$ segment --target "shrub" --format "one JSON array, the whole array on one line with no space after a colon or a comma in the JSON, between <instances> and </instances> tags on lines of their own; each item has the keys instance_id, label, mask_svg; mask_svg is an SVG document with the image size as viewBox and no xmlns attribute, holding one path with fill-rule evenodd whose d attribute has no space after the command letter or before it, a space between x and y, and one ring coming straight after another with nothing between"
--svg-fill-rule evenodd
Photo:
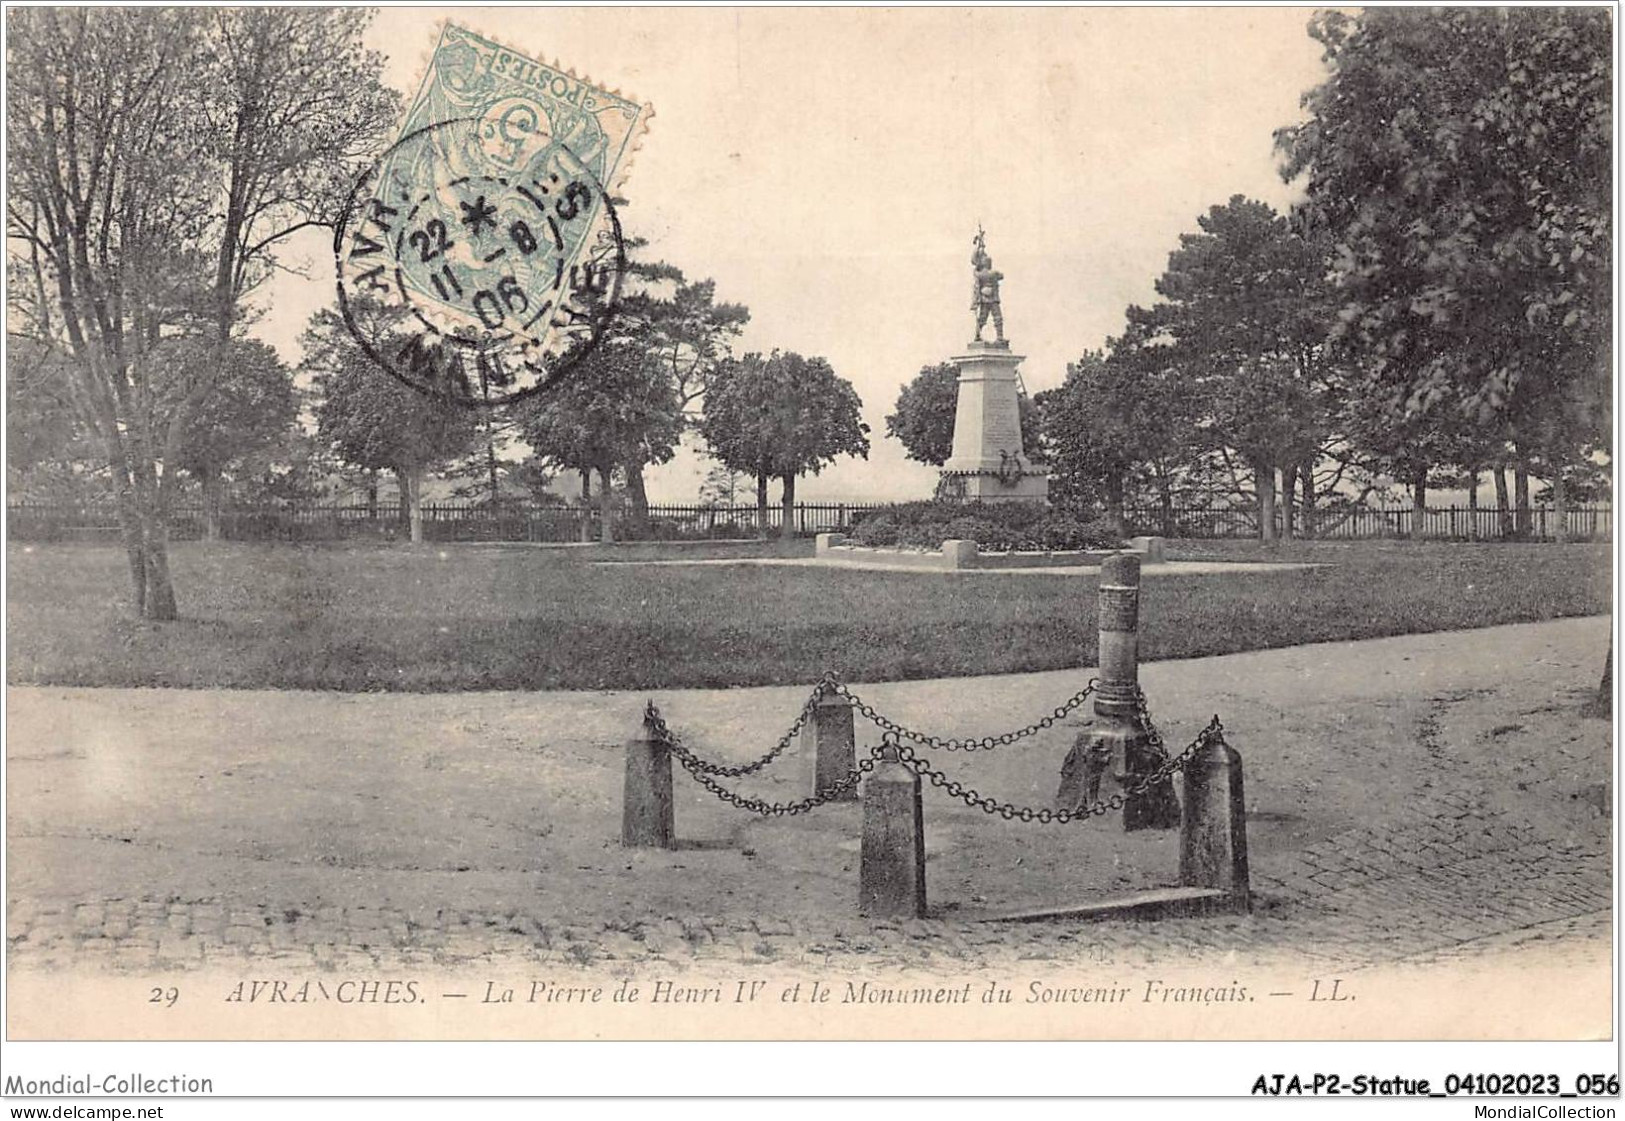
<instances>
[{"instance_id":1,"label":"shrub","mask_svg":"<svg viewBox=\"0 0 1625 1121\"><path fill-rule=\"evenodd\" d=\"M1055 510L1033 503L1002 503L929 501L904 503L865 513L848 534L856 544L872 547L900 546L935 549L948 539L972 540L989 551L1024 549L1067 550L1122 547L1123 540L1108 521L1084 520L1069 512Z\"/></svg>"}]
</instances>

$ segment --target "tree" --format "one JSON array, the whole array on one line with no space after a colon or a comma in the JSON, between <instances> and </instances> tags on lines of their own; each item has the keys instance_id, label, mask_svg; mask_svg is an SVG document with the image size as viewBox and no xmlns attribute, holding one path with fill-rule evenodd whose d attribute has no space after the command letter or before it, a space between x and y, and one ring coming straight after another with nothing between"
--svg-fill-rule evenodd
<instances>
[{"instance_id":1,"label":"tree","mask_svg":"<svg viewBox=\"0 0 1625 1121\"><path fill-rule=\"evenodd\" d=\"M1176 462L1186 458L1195 436L1185 396L1153 347L1140 350L1116 340L1110 352L1089 351L1070 365L1062 386L1039 393L1035 401L1044 458L1052 472L1052 500L1061 505L1085 507L1099 498L1120 534L1127 534L1124 506L1137 472L1149 468L1163 503L1163 532L1172 534L1172 481Z\"/></svg>"},{"instance_id":2,"label":"tree","mask_svg":"<svg viewBox=\"0 0 1625 1121\"><path fill-rule=\"evenodd\" d=\"M731 470L756 477L758 532L766 537L768 480L777 476L782 482L782 532L792 534L796 477L819 469L842 453L868 458L868 426L861 421L861 402L851 384L838 376L823 358L805 358L792 352L774 352L766 358L755 352L740 360L723 363L714 374L707 396L701 430L717 458Z\"/></svg>"},{"instance_id":3,"label":"tree","mask_svg":"<svg viewBox=\"0 0 1625 1121\"><path fill-rule=\"evenodd\" d=\"M951 455L958 395L958 367L950 362L924 367L899 393L894 412L886 417L887 434L903 443L909 459L941 467ZM1035 456L1038 446L1037 427L1032 400L1023 392L1017 397L1024 453Z\"/></svg>"},{"instance_id":4,"label":"tree","mask_svg":"<svg viewBox=\"0 0 1625 1121\"><path fill-rule=\"evenodd\" d=\"M885 417L887 434L904 445L909 459L939 467L945 463L951 454L957 399L958 368L952 362L922 367L914 379L904 385L897 399L894 412Z\"/></svg>"},{"instance_id":5,"label":"tree","mask_svg":"<svg viewBox=\"0 0 1625 1121\"><path fill-rule=\"evenodd\" d=\"M10 495L69 501L84 501L105 488L105 457L98 454L92 434L75 409L68 360L27 336L11 336L7 342L6 395L6 459ZM95 471L100 459L101 472Z\"/></svg>"},{"instance_id":6,"label":"tree","mask_svg":"<svg viewBox=\"0 0 1625 1121\"><path fill-rule=\"evenodd\" d=\"M240 298L269 270L269 252L277 242L299 228L330 225L342 209L361 164L382 149L400 108L397 95L380 84L383 56L363 48L362 37L371 14L356 8L224 7L198 11L207 48L197 82L214 92L201 102L211 133L211 145L223 164L219 231L214 238L213 317L218 339L229 339Z\"/></svg>"},{"instance_id":7,"label":"tree","mask_svg":"<svg viewBox=\"0 0 1625 1121\"><path fill-rule=\"evenodd\" d=\"M31 282L13 289L10 310L28 334L67 360L75 410L104 450L116 495L138 615L169 620L178 611L168 563L168 523L189 416L210 393L225 360L176 369L162 362L161 344L176 335L211 335L224 347L236 322L239 300L268 269L274 241L321 208L314 182L341 182L394 113L376 80L382 61L357 47L363 17L304 10L220 10L161 8L46 9L8 13L9 234ZM350 69L319 78L308 71L341 63Z\"/></svg>"},{"instance_id":8,"label":"tree","mask_svg":"<svg viewBox=\"0 0 1625 1121\"><path fill-rule=\"evenodd\" d=\"M681 269L668 263L633 260L628 265L629 283L617 307L610 337L637 344L665 368L666 375L677 394L685 430L697 419L689 414L702 398L719 363L729 357L734 342L750 317L745 305L716 301L714 280L689 281ZM620 464L625 475L630 517L639 530L646 525L648 504L643 477L644 463L635 460ZM647 244L639 238L628 241L628 250L636 251Z\"/></svg>"},{"instance_id":9,"label":"tree","mask_svg":"<svg viewBox=\"0 0 1625 1121\"><path fill-rule=\"evenodd\" d=\"M171 619L177 612L168 570L166 508L175 477L160 466L179 437L174 386L151 354L165 330L183 323L197 304L196 251L208 222L205 169L209 156L186 80L200 47L189 25L172 12L127 9L59 11L36 9L9 13L8 122L10 137L8 235L25 243L35 284L26 332L61 356L71 372L75 409L103 446L118 500L138 615Z\"/></svg>"},{"instance_id":10,"label":"tree","mask_svg":"<svg viewBox=\"0 0 1625 1121\"><path fill-rule=\"evenodd\" d=\"M715 463L707 472L702 482L699 494L700 505L715 507L731 507L737 504L738 492L740 481L740 473L730 469L725 464Z\"/></svg>"},{"instance_id":11,"label":"tree","mask_svg":"<svg viewBox=\"0 0 1625 1121\"><path fill-rule=\"evenodd\" d=\"M1237 195L1198 219L1200 233L1183 235L1155 289L1164 299L1150 309L1130 308L1128 335L1136 346L1165 347L1198 411L1197 421L1214 453L1233 471L1236 459L1252 475L1261 535L1266 541L1275 537L1277 472L1283 473L1289 497L1299 466L1316 458L1328 423L1323 345L1327 330L1320 245L1298 233L1268 205Z\"/></svg>"},{"instance_id":12,"label":"tree","mask_svg":"<svg viewBox=\"0 0 1625 1121\"><path fill-rule=\"evenodd\" d=\"M474 411L430 397L380 369L368 356L339 313L326 308L314 314L301 340L305 356L301 368L312 376L314 389L320 400L316 413L318 435L342 461L363 469L394 471L407 507L411 543L422 543L422 484L426 475L468 452L478 429ZM404 313L368 301L351 300L352 318L376 354L398 354L412 344L402 332ZM455 364L458 357L436 349L417 349L418 360Z\"/></svg>"},{"instance_id":13,"label":"tree","mask_svg":"<svg viewBox=\"0 0 1625 1121\"><path fill-rule=\"evenodd\" d=\"M604 339L582 357L572 374L546 395L520 402L515 408L519 432L541 461L566 469L599 474L600 531L605 544L614 541L612 479L615 468L630 465L640 472L648 465L670 461L682 432L681 402L667 366L637 336L623 335Z\"/></svg>"},{"instance_id":14,"label":"tree","mask_svg":"<svg viewBox=\"0 0 1625 1121\"><path fill-rule=\"evenodd\" d=\"M1276 133L1285 178L1304 180L1303 222L1326 232L1335 245L1336 338L1362 357L1363 391L1400 424L1456 415L1481 436L1510 446L1523 508L1527 506L1527 475L1537 464L1551 476L1558 505L1564 504L1564 467L1607 446L1611 317L1611 16L1599 8L1369 9L1355 16L1320 12L1309 31L1323 46L1331 76L1303 98L1308 120Z\"/></svg>"},{"instance_id":15,"label":"tree","mask_svg":"<svg viewBox=\"0 0 1625 1121\"><path fill-rule=\"evenodd\" d=\"M255 340L231 339L225 348L225 366L214 374L185 373L187 380L213 377L213 390L187 416L177 464L199 482L203 495L207 537L217 538L221 483L230 467L244 464L285 436L295 421L299 405L290 372L272 348ZM191 337L166 341L162 348L165 361L180 369L218 361L223 349L210 340Z\"/></svg>"}]
</instances>

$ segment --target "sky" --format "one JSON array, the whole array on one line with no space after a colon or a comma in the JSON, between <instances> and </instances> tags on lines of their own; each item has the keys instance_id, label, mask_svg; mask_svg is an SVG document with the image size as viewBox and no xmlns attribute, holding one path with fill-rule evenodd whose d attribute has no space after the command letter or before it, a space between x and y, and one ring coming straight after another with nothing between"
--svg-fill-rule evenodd
<instances>
[{"instance_id":1,"label":"sky","mask_svg":"<svg viewBox=\"0 0 1625 1121\"><path fill-rule=\"evenodd\" d=\"M1240 193L1284 209L1296 196L1277 171L1271 133L1300 119L1299 97L1325 77L1319 47L1305 32L1313 8L910 9L382 9L367 38L386 58L385 81L408 96L416 89L444 18L652 105L655 113L623 183L622 225L691 278L715 278L719 299L746 304L752 313L738 352L778 348L825 357L862 397L872 447L867 461L843 458L797 484L801 501L903 500L931 495L937 469L910 461L884 428L899 391L922 368L961 352L972 336L970 243L980 221L998 271L1006 330L1030 393L1060 384L1068 362L1121 330L1126 306L1151 303L1168 255L1208 208ZM305 319L332 299L330 238L314 230L286 243L279 274L258 296L268 310L254 331L294 362ZM692 502L710 460L689 446L646 476L653 501Z\"/></svg>"}]
</instances>

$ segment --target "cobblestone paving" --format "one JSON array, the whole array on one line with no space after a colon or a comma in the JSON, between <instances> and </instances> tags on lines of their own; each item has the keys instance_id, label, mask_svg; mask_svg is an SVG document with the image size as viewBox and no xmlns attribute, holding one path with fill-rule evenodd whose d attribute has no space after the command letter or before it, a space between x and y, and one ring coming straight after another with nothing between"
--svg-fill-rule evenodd
<instances>
[{"instance_id":1,"label":"cobblestone paving","mask_svg":"<svg viewBox=\"0 0 1625 1121\"><path fill-rule=\"evenodd\" d=\"M1257 905L1253 915L1167 920L1152 924L1123 921L1010 923L924 920L896 923L853 920L814 922L671 915L621 923L574 925L522 911L480 912L328 907L311 910L228 905L212 900L106 899L80 903L16 901L10 907L11 962L50 969L91 965L140 971L192 969L252 961L263 968L336 970L463 966L495 960L573 967L614 968L657 962L672 966L759 963L971 969L1007 966L1016 960L1138 965L1225 958L1268 960L1278 953L1335 963L1342 969L1405 960L1462 960L1478 945L1515 946L1507 934L1557 925L1565 936L1607 938L1611 905L1610 855L1603 843L1567 840L1529 823L1472 810L1465 796L1446 796L1435 819L1415 810L1410 825L1344 832L1294 853L1283 874L1254 877Z\"/></svg>"}]
</instances>

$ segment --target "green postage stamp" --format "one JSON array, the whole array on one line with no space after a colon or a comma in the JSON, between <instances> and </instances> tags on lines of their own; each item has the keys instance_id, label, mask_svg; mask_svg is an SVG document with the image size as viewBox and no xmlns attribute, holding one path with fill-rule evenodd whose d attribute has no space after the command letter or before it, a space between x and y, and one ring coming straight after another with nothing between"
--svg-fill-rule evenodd
<instances>
[{"instance_id":1,"label":"green postage stamp","mask_svg":"<svg viewBox=\"0 0 1625 1121\"><path fill-rule=\"evenodd\" d=\"M448 22L443 30L396 142L353 191L335 242L339 298L352 331L375 362L409 383L443 398L473 403L511 400L551 386L596 345L613 310L626 264L613 198L651 112L650 107Z\"/></svg>"}]
</instances>

